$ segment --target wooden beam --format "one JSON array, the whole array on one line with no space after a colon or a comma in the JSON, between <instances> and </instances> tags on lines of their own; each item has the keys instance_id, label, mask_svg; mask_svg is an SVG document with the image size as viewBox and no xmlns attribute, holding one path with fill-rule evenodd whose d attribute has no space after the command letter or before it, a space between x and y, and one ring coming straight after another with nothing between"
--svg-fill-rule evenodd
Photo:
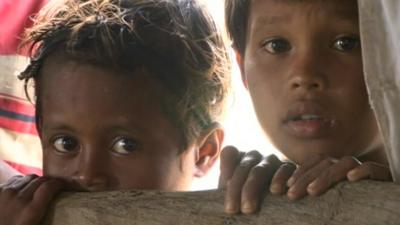
<instances>
[{"instance_id":1,"label":"wooden beam","mask_svg":"<svg viewBox=\"0 0 400 225\"><path fill-rule=\"evenodd\" d=\"M55 201L45 219L44 225L170 225L243 225L247 224L258 225L341 225L389 225L400 224L400 186L390 183L384 183L368 181L353 183L342 182L321 197L307 197L299 201L291 202L284 196L275 196L267 195L262 208L258 214L250 216L242 215L229 216L223 212L223 192L219 190L196 192L169 193L157 191L124 191L89 193L63 193Z\"/></svg>"}]
</instances>

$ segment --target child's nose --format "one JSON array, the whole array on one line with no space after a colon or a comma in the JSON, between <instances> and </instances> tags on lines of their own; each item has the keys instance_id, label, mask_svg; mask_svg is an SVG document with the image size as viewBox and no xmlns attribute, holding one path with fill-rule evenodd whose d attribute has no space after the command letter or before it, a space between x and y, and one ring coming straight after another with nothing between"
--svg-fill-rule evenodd
<instances>
[{"instance_id":1,"label":"child's nose","mask_svg":"<svg viewBox=\"0 0 400 225\"><path fill-rule=\"evenodd\" d=\"M109 189L109 186L107 181L107 177L99 175L96 175L88 173L82 173L77 177L77 181L82 189L89 191L104 191Z\"/></svg>"},{"instance_id":2,"label":"child's nose","mask_svg":"<svg viewBox=\"0 0 400 225\"><path fill-rule=\"evenodd\" d=\"M80 169L77 177L77 181L82 187L82 188L86 189L90 191L100 191L109 189L110 179L111 179L108 175L107 171L108 163L106 158L100 154L96 152L88 152L91 150L84 149L88 151L84 156L80 161Z\"/></svg>"},{"instance_id":3,"label":"child's nose","mask_svg":"<svg viewBox=\"0 0 400 225\"><path fill-rule=\"evenodd\" d=\"M327 82L326 78L323 73L323 69L319 63L318 54L312 51L305 51L303 54L299 53L295 56L290 66L289 75L289 85L290 89L296 90L301 89L307 91L318 91L325 89L327 86Z\"/></svg>"},{"instance_id":4,"label":"child's nose","mask_svg":"<svg viewBox=\"0 0 400 225\"><path fill-rule=\"evenodd\" d=\"M325 87L325 85L323 79L320 77L312 75L295 75L297 76L293 76L290 81L290 88L294 90L301 89L305 90L306 91L319 91L324 89Z\"/></svg>"}]
</instances>

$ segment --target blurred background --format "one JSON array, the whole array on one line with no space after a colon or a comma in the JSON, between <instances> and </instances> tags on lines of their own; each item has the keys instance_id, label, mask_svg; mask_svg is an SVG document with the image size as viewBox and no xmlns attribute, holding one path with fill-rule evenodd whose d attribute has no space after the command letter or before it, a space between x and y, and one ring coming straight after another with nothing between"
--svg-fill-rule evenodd
<instances>
[{"instance_id":1,"label":"blurred background","mask_svg":"<svg viewBox=\"0 0 400 225\"><path fill-rule=\"evenodd\" d=\"M232 92L228 103L226 117L224 122L225 136L224 146L229 145L233 145L242 151L246 151L257 150L265 155L276 154L280 156L278 151L271 145L258 123L249 94L242 83L240 72L235 60L234 51L231 48L231 57L233 61L232 82ZM209 10L220 28L225 32L224 27L224 0L201 0ZM207 189L216 187L218 183L219 169L219 163L213 169L206 177L196 180L193 185L193 190Z\"/></svg>"}]
</instances>

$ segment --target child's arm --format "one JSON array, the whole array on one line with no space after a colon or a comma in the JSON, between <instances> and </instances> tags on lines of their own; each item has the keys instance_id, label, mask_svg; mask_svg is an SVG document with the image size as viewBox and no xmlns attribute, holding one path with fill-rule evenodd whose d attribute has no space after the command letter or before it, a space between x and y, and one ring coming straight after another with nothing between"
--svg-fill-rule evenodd
<instances>
[{"instance_id":1,"label":"child's arm","mask_svg":"<svg viewBox=\"0 0 400 225\"><path fill-rule=\"evenodd\" d=\"M0 225L38 225L42 219L46 212L48 205L53 198L60 190L63 186L64 182L59 179L44 177L39 177L35 175L29 175L27 176L16 176L12 178L7 182L1 185L0 186Z\"/></svg>"},{"instance_id":2,"label":"child's arm","mask_svg":"<svg viewBox=\"0 0 400 225\"><path fill-rule=\"evenodd\" d=\"M344 157L339 160L322 156L316 156L298 168L288 181L289 189L287 193L288 197L293 200L301 198L308 194L314 196L318 196L340 181L347 179L351 181L356 181L367 178L375 180L388 181L392 180L390 171L387 165L380 164L373 162L366 162L362 163L352 156Z\"/></svg>"},{"instance_id":3,"label":"child's arm","mask_svg":"<svg viewBox=\"0 0 400 225\"><path fill-rule=\"evenodd\" d=\"M264 157L257 151L251 151L247 153L239 152L234 146L229 146L224 148L221 155L221 173L219 183L219 187L226 187L225 208L225 212L233 214L240 212L247 214L253 213L257 211L262 201L264 196L268 190L268 186L271 184L270 189L278 193L286 192L286 182L292 174L296 167L294 164L280 161L275 155Z\"/></svg>"}]
</instances>

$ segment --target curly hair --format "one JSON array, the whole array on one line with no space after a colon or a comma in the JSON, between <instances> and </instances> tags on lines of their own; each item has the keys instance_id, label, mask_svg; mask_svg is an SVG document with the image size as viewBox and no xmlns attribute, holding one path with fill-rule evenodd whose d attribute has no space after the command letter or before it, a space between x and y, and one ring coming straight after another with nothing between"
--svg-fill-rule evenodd
<instances>
[{"instance_id":1,"label":"curly hair","mask_svg":"<svg viewBox=\"0 0 400 225\"><path fill-rule=\"evenodd\" d=\"M224 110L225 102L230 83L230 62L224 41L212 18L207 12L204 7L194 0L63 0L47 6L36 16L34 26L28 30L24 43L30 48L30 65L20 74L19 78L25 81L25 88L32 78L35 85L36 107L36 121L39 133L41 129L40 86L41 68L45 59L55 52L61 52L70 58L82 62L105 66L118 70L131 71L139 67L144 67L166 87L171 95L165 97L167 113L182 133L186 146L198 137L202 131L220 120Z\"/></svg>"}]
</instances>

